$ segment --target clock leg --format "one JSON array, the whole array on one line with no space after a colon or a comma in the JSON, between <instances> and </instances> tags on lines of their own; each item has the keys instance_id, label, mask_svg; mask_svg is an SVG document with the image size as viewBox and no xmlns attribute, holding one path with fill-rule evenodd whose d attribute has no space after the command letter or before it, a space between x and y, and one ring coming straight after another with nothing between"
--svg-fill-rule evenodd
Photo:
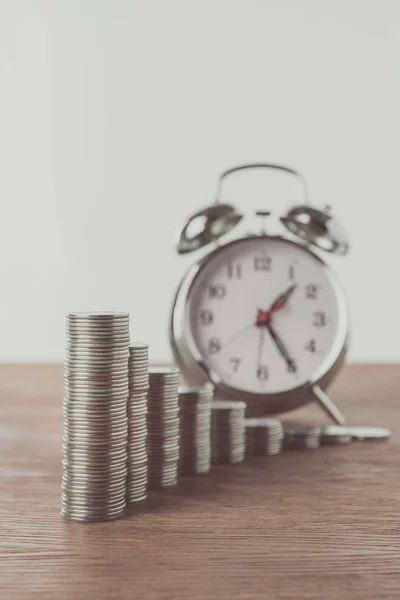
<instances>
[{"instance_id":1,"label":"clock leg","mask_svg":"<svg viewBox=\"0 0 400 600\"><path fill-rule=\"evenodd\" d=\"M345 425L345 418L341 412L334 403L325 393L319 386L315 385L311 388L315 398L315 399L323 410L324 410L333 421L339 425Z\"/></svg>"}]
</instances>

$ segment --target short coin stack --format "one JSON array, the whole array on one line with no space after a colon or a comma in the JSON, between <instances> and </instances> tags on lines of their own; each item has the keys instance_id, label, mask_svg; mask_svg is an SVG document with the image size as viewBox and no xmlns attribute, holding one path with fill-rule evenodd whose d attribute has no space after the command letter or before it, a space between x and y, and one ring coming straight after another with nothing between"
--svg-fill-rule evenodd
<instances>
[{"instance_id":1,"label":"short coin stack","mask_svg":"<svg viewBox=\"0 0 400 600\"><path fill-rule=\"evenodd\" d=\"M126 503L138 502L144 500L147 494L147 466L148 462L147 453L147 404L148 382L148 345L144 343L133 343L129 349L129 394L127 406L128 424L127 463L128 468L126 490Z\"/></svg>"},{"instance_id":2,"label":"short coin stack","mask_svg":"<svg viewBox=\"0 0 400 600\"><path fill-rule=\"evenodd\" d=\"M159 488L176 485L178 477L179 451L179 400L178 391L180 376L179 370L175 368L149 368L148 417L148 488Z\"/></svg>"},{"instance_id":3,"label":"short coin stack","mask_svg":"<svg viewBox=\"0 0 400 600\"><path fill-rule=\"evenodd\" d=\"M114 519L122 516L124 512L127 468L126 464L128 376L129 336L129 315L125 313L72 313L67 316L67 344L65 366L65 393L63 407L64 425L63 448L62 515L71 519L85 521L98 521Z\"/></svg>"},{"instance_id":4,"label":"short coin stack","mask_svg":"<svg viewBox=\"0 0 400 600\"><path fill-rule=\"evenodd\" d=\"M183 475L193 475L207 472L210 470L211 458L211 404L213 397L213 386L209 384L202 387L179 387L180 420L180 456L179 473Z\"/></svg>"},{"instance_id":5,"label":"short coin stack","mask_svg":"<svg viewBox=\"0 0 400 600\"><path fill-rule=\"evenodd\" d=\"M215 400L212 404L212 414L211 418L212 430L211 436L212 450L212 460L213 464L231 464L238 463L244 460L245 452L245 414L246 406L244 402L240 402L220 400Z\"/></svg>"},{"instance_id":6,"label":"short coin stack","mask_svg":"<svg viewBox=\"0 0 400 600\"><path fill-rule=\"evenodd\" d=\"M314 449L320 446L321 427L283 423L284 431L284 449Z\"/></svg>"},{"instance_id":7,"label":"short coin stack","mask_svg":"<svg viewBox=\"0 0 400 600\"><path fill-rule=\"evenodd\" d=\"M261 417L259 418L250 418L245 420L246 432L246 454L249 456L259 456L276 455L280 453L282 448L283 435L283 427L280 419Z\"/></svg>"},{"instance_id":8,"label":"short coin stack","mask_svg":"<svg viewBox=\"0 0 400 600\"><path fill-rule=\"evenodd\" d=\"M341 445L348 444L352 442L352 436L347 432L345 428L338 426L333 425L321 428L320 439L320 445Z\"/></svg>"}]
</instances>

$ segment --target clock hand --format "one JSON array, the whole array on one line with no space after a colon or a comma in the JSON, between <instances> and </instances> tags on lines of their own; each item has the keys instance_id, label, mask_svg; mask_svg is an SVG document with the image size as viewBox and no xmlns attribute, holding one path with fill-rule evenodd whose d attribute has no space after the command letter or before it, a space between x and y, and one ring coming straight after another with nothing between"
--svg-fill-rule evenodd
<instances>
[{"instance_id":1,"label":"clock hand","mask_svg":"<svg viewBox=\"0 0 400 600\"><path fill-rule=\"evenodd\" d=\"M221 345L221 349L223 348L235 340L244 333L248 330L254 327L254 322L251 323L247 325L242 329L238 332L237 332L231 337L223 343Z\"/></svg>"},{"instance_id":2,"label":"clock hand","mask_svg":"<svg viewBox=\"0 0 400 600\"><path fill-rule=\"evenodd\" d=\"M266 313L271 314L278 311L285 307L289 299L297 287L297 284L292 284L286 291L282 293L275 299L270 308Z\"/></svg>"},{"instance_id":3,"label":"clock hand","mask_svg":"<svg viewBox=\"0 0 400 600\"><path fill-rule=\"evenodd\" d=\"M264 328L260 328L260 337L258 349L257 358L257 367L261 367L262 357L262 353L264 345L265 336L265 332Z\"/></svg>"},{"instance_id":4,"label":"clock hand","mask_svg":"<svg viewBox=\"0 0 400 600\"><path fill-rule=\"evenodd\" d=\"M321 407L334 421L340 425L343 425L345 421L343 416L339 409L336 406L318 385L312 385L312 392L315 399ZM290 356L280 337L276 332L271 323L271 319L270 318L266 326L281 355L286 362L288 367L292 372L296 372L296 368L294 360Z\"/></svg>"},{"instance_id":5,"label":"clock hand","mask_svg":"<svg viewBox=\"0 0 400 600\"><path fill-rule=\"evenodd\" d=\"M274 300L269 309L265 311L258 309L258 314L256 320L256 326L262 327L267 325L270 320L272 314L284 308L286 305L289 299L295 290L298 284L292 284L286 291L282 293Z\"/></svg>"},{"instance_id":6,"label":"clock hand","mask_svg":"<svg viewBox=\"0 0 400 600\"><path fill-rule=\"evenodd\" d=\"M274 328L271 322L270 318L266 326L280 354L285 361L289 369L294 372L296 371L295 365L295 361L291 357L282 340Z\"/></svg>"}]
</instances>

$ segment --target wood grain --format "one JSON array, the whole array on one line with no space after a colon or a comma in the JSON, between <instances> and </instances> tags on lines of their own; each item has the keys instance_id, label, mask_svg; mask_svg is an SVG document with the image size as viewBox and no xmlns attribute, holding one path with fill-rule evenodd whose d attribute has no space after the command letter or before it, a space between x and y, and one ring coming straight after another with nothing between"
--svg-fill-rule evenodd
<instances>
[{"instance_id":1,"label":"wood grain","mask_svg":"<svg viewBox=\"0 0 400 600\"><path fill-rule=\"evenodd\" d=\"M214 468L211 475L183 479L177 488L165 494L153 493L144 505L121 521L95 524L79 524L62 521L60 514L62 367L54 365L1 365L0 372L0 598L4 600L83 600L212 599L249 600L376 599L400 599L400 409L400 365L355 365L346 367L333 389L333 395L351 423L389 426L395 430L389 443L360 443L347 447L326 447L315 451L291 452L265 459L253 459L240 466ZM325 417L314 407L299 411L298 418L319 421Z\"/></svg>"}]
</instances>

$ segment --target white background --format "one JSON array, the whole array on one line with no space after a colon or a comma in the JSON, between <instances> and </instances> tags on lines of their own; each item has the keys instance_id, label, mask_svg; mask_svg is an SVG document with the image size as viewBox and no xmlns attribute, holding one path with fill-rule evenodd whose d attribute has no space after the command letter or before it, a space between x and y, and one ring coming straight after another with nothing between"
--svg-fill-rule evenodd
<instances>
[{"instance_id":1,"label":"white background","mask_svg":"<svg viewBox=\"0 0 400 600\"><path fill-rule=\"evenodd\" d=\"M167 323L173 292L185 269L195 257L177 257L172 246L172 233L187 215L212 202L216 176L225 167L248 161L277 161L300 168L309 180L312 201L320 207L330 203L351 234L352 254L331 261L346 291L352 314L351 361L398 361L399 314L400 142L400 2L391 0L0 0L0 360L61 360L64 353L64 314L70 310L107 309L131 311L133 338L150 342L153 360L169 358ZM281 212L299 199L295 185L288 178L258 174L232 179L224 199L237 202L251 214L257 207Z\"/></svg>"}]
</instances>

